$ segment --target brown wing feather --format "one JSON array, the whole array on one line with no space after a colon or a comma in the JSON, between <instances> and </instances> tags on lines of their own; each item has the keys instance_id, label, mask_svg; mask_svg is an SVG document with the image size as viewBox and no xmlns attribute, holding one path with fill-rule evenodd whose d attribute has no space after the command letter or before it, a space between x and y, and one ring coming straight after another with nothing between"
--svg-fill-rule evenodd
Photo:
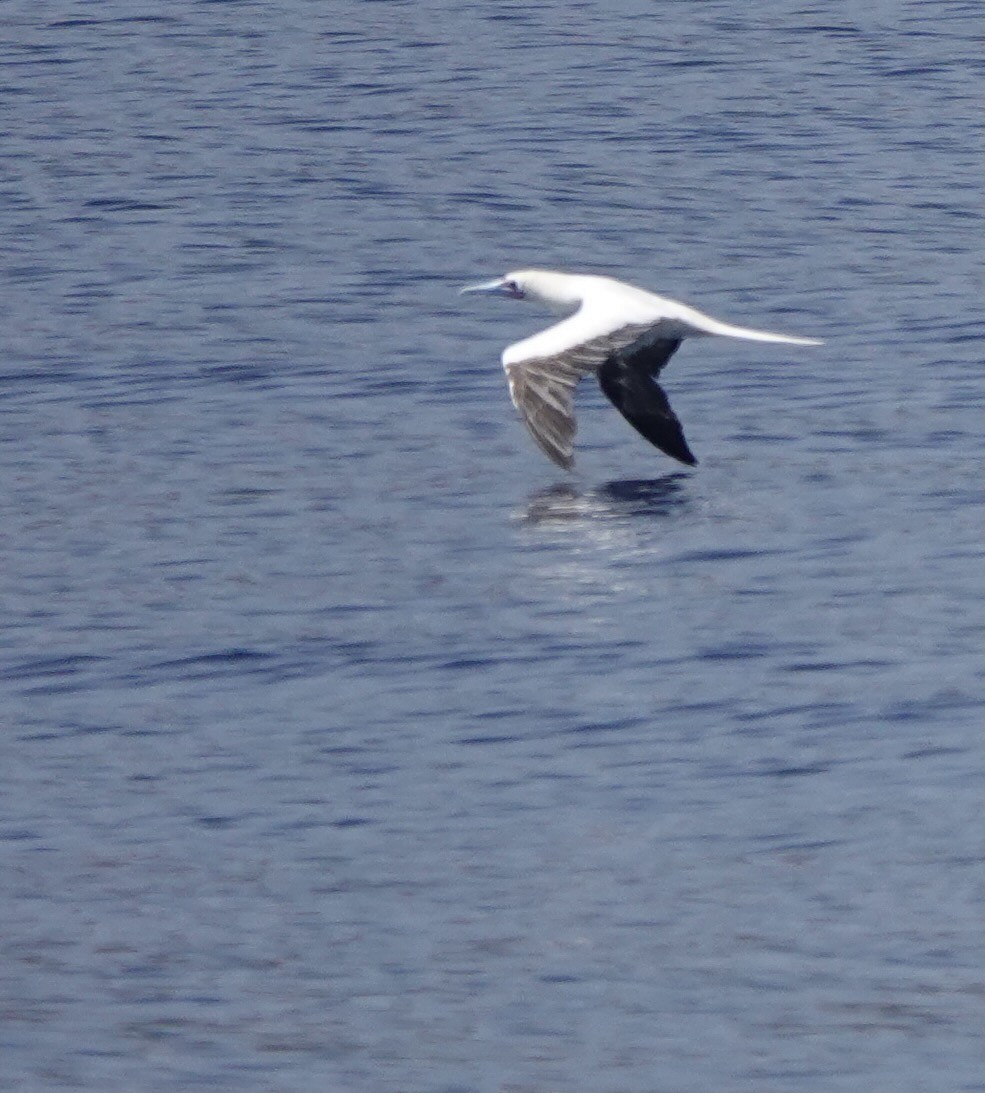
<instances>
[{"instance_id":1,"label":"brown wing feather","mask_svg":"<svg viewBox=\"0 0 985 1093\"><path fill-rule=\"evenodd\" d=\"M577 426L574 410L574 391L583 376L597 370L613 351L630 343L648 328L641 326L628 326L610 334L590 340L552 357L533 358L505 365L512 400L534 440L545 454L558 466L569 470L574 464L574 442Z\"/></svg>"},{"instance_id":2,"label":"brown wing feather","mask_svg":"<svg viewBox=\"0 0 985 1093\"><path fill-rule=\"evenodd\" d=\"M570 469L574 464L573 443L577 427L573 406L574 390L583 373L569 369L561 371L553 361L545 368L539 360L506 367L511 397L531 435L543 452L555 463L565 469Z\"/></svg>"}]
</instances>

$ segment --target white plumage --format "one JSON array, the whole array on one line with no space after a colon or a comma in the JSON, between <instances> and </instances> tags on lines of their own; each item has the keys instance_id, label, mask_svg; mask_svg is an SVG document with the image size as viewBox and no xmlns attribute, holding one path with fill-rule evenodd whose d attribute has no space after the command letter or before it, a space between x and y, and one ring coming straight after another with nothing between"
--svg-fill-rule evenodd
<instances>
[{"instance_id":1,"label":"white plumage","mask_svg":"<svg viewBox=\"0 0 985 1093\"><path fill-rule=\"evenodd\" d=\"M512 399L537 444L552 461L568 470L574 465L574 391L582 376L596 372L602 390L632 426L654 445L677 460L692 465L696 463L657 377L684 338L710 335L795 345L819 345L819 340L760 331L724 323L691 307L610 278L537 270L514 271L499 279L462 289L462 293L489 293L541 302L553 310L571 313L555 325L507 347L502 356Z\"/></svg>"}]
</instances>

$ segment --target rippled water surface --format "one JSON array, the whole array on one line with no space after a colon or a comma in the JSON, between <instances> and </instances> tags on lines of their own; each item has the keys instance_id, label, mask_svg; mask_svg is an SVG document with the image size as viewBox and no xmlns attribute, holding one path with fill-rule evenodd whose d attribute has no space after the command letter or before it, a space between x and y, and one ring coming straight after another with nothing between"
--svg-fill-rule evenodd
<instances>
[{"instance_id":1,"label":"rippled water surface","mask_svg":"<svg viewBox=\"0 0 985 1093\"><path fill-rule=\"evenodd\" d=\"M959 0L865 4L606 2L35 2L7 0L0 60L0 604L0 1084L4 1089L951 1091L982 1088L982 401L980 10ZM826 338L820 350L721 342L685 344L663 378L701 464L685 471L645 444L588 383L580 394L579 473L567 477L541 458L514 417L497 358L502 347L548 321L529 306L456 296L458 285L530 264L619 275L737 322Z\"/></svg>"}]
</instances>

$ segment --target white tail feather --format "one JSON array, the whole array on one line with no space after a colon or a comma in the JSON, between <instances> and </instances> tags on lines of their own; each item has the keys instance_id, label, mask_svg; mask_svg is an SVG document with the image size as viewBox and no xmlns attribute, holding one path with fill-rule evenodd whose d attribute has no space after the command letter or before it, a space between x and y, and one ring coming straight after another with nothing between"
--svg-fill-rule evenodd
<instances>
[{"instance_id":1,"label":"white tail feather","mask_svg":"<svg viewBox=\"0 0 985 1093\"><path fill-rule=\"evenodd\" d=\"M689 323L696 334L703 334L728 337L752 341L807 346L814 346L824 344L821 340L804 337L781 334L737 326L720 321L688 308L691 313L688 317Z\"/></svg>"}]
</instances>

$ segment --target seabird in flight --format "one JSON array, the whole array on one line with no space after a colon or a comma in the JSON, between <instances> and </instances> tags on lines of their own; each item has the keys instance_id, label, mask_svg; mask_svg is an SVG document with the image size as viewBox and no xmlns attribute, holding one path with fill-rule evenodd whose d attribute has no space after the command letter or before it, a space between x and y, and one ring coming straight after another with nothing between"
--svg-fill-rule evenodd
<instances>
[{"instance_id":1,"label":"seabird in flight","mask_svg":"<svg viewBox=\"0 0 985 1093\"><path fill-rule=\"evenodd\" d=\"M764 342L798 345L820 345L818 340L759 331L723 323L688 306L607 277L523 269L499 279L463 288L462 293L491 293L515 299L531 299L568 315L561 322L507 347L502 356L512 400L536 443L553 462L565 469L573 467L576 424L573 405L575 388L582 377L594 371L604 394L639 433L667 455L691 466L697 462L657 377L686 337L715 335Z\"/></svg>"}]
</instances>

